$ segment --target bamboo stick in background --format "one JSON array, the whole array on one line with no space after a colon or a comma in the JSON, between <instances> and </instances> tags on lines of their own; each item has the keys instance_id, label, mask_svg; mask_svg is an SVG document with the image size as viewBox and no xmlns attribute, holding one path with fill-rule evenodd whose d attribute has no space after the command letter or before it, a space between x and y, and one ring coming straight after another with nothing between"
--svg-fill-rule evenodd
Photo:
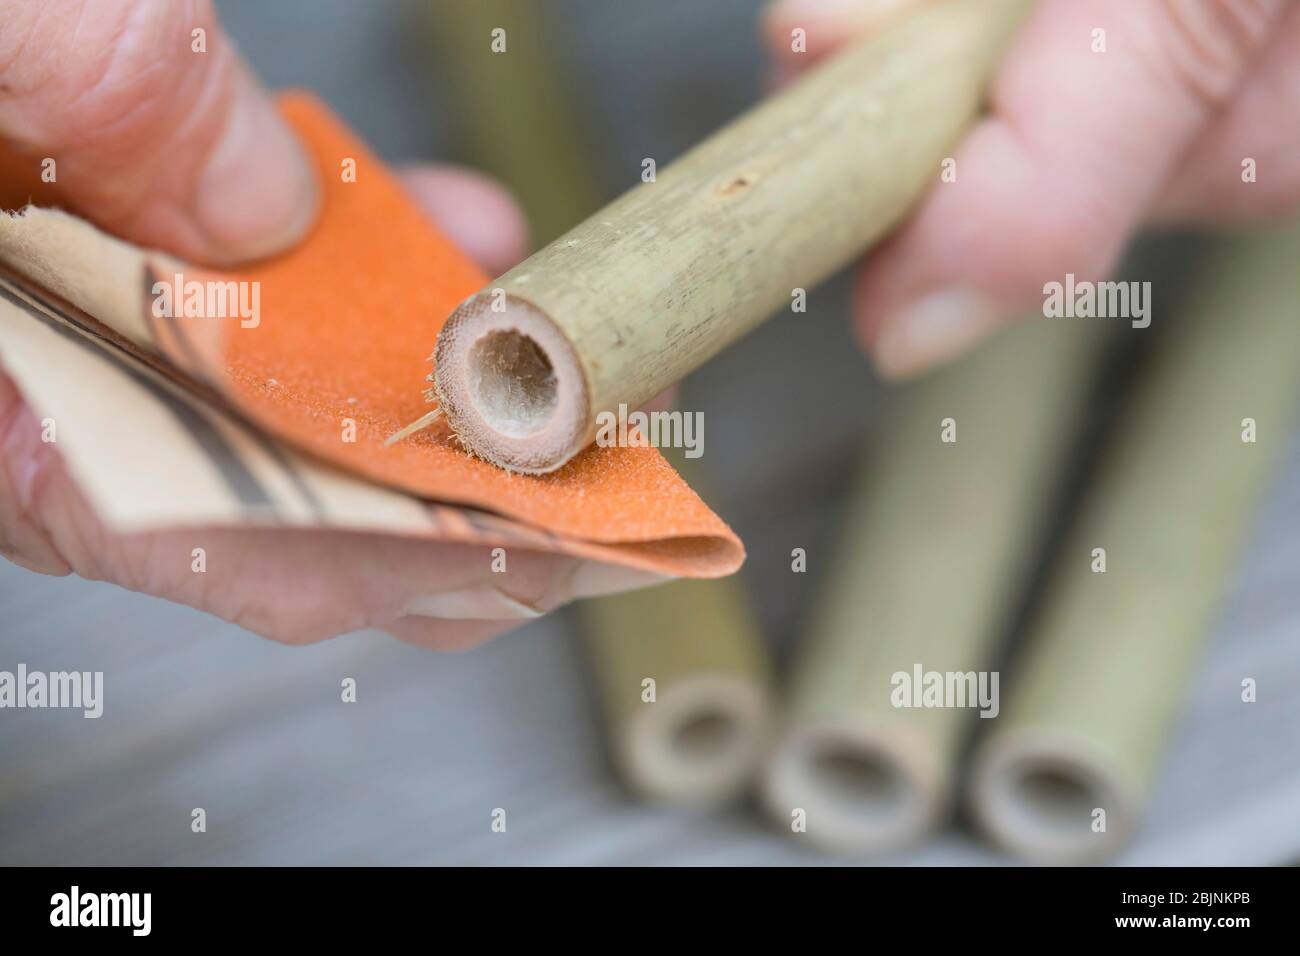
<instances>
[{"instance_id":1,"label":"bamboo stick in background","mask_svg":"<svg viewBox=\"0 0 1300 956\"><path fill-rule=\"evenodd\" d=\"M1109 452L1056 574L1005 711L974 763L971 799L976 816L992 837L1021 856L1044 862L1086 861L1119 849L1136 825L1153 771L1197 653L1271 471L1292 435L1300 393L1300 229L1225 244L1193 287L1185 316L1173 321ZM1242 441L1247 418L1257 423L1257 442ZM1094 573L1095 548L1105 548L1106 571ZM1095 808L1105 810L1105 832L1093 832Z\"/></svg>"},{"instance_id":2,"label":"bamboo stick in background","mask_svg":"<svg viewBox=\"0 0 1300 956\"><path fill-rule=\"evenodd\" d=\"M593 144L587 141L582 109L564 82L564 73L550 44L546 5L512 0L474 0L470 2L421 3L421 15L427 19L431 44L436 45L439 87L449 92L461 158L502 180L524 208L534 243L547 243L598 208L605 197L590 155ZM493 53L490 44L493 29L505 30L506 53Z\"/></svg>"},{"instance_id":3,"label":"bamboo stick in background","mask_svg":"<svg viewBox=\"0 0 1300 956\"><path fill-rule=\"evenodd\" d=\"M895 430L883 448L873 454L853 496L824 593L797 658L781 731L763 776L763 800L774 817L788 828L796 808L806 813L806 836L824 848L847 852L881 852L908 843L935 825L951 804L959 743L979 721L973 708L896 708L893 674L986 672L1018 599L1074 441L1079 418L1107 339L1105 325L1037 318L1000 334L969 357L900 395ZM954 443L941 441L944 426L955 427Z\"/></svg>"},{"instance_id":4,"label":"bamboo stick in background","mask_svg":"<svg viewBox=\"0 0 1300 956\"><path fill-rule=\"evenodd\" d=\"M672 583L650 590L580 603L577 609L583 640L606 715L610 750L625 779L640 793L671 802L698 802L727 798L749 780L762 751L771 708L769 657L742 581L734 578ZM598 177L578 144L582 128L571 97L562 96L537 6L501 0L478 0L474 3L433 4L429 12L456 97L469 160L499 176L521 199L535 237L548 241L599 204ZM507 30L508 54L492 55L485 40L497 26ZM643 701L643 679L655 680L653 703ZM684 474L693 466L681 455L668 452Z\"/></svg>"},{"instance_id":5,"label":"bamboo stick in background","mask_svg":"<svg viewBox=\"0 0 1300 956\"><path fill-rule=\"evenodd\" d=\"M685 581L579 604L583 634L607 719L611 752L623 776L636 791L664 802L701 803L727 799L749 783L764 749L770 721L770 665L748 597L736 578L705 581ZM648 680L653 680L654 702L647 700Z\"/></svg>"},{"instance_id":6,"label":"bamboo stick in background","mask_svg":"<svg viewBox=\"0 0 1300 956\"><path fill-rule=\"evenodd\" d=\"M819 283L884 235L935 180L942 160L980 107L987 78L1033 0L985 0L979 3L945 3L901 20L839 54L754 109L509 272L460 307L438 335L434 386L442 413L473 453L512 470L543 474L561 466L595 438L597 414L635 408L683 377L789 301L792 289Z\"/></svg>"},{"instance_id":7,"label":"bamboo stick in background","mask_svg":"<svg viewBox=\"0 0 1300 956\"><path fill-rule=\"evenodd\" d=\"M749 594L739 576L698 581L678 581L654 588L582 602L578 606L581 632L604 709L611 753L623 777L636 792L665 803L698 804L725 801L751 782L768 741L772 713L771 661ZM682 453L666 450L675 467L697 488L702 479ZM653 680L653 700L648 700L647 680Z\"/></svg>"}]
</instances>

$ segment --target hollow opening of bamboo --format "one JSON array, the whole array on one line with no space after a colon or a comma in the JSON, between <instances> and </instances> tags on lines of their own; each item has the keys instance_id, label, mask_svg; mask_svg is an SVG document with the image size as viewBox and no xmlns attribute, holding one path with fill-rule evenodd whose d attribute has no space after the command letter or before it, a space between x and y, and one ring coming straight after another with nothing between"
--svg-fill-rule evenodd
<instances>
[{"instance_id":1,"label":"hollow opening of bamboo","mask_svg":"<svg viewBox=\"0 0 1300 956\"><path fill-rule=\"evenodd\" d=\"M516 296L499 297L490 291L471 298L455 311L439 336L436 349L434 385L440 405L463 444L489 460L516 472L543 473L556 469L584 445L590 412L586 376L571 345L545 314Z\"/></svg>"},{"instance_id":2,"label":"hollow opening of bamboo","mask_svg":"<svg viewBox=\"0 0 1300 956\"><path fill-rule=\"evenodd\" d=\"M489 425L506 436L523 437L534 434L543 428L554 414L558 400L556 375L550 359L533 338L516 329L502 329L489 332L473 343L468 354L468 373L480 413Z\"/></svg>"},{"instance_id":3,"label":"hollow opening of bamboo","mask_svg":"<svg viewBox=\"0 0 1300 956\"><path fill-rule=\"evenodd\" d=\"M1109 853L1117 844L1119 837L1131 827L1135 804L1125 793L1120 781L1103 765L1077 748L1030 743L1002 748L982 771L976 787L976 806L990 832L1005 846L1029 858L1050 861L1082 861ZM1105 811L1105 829L1096 829L1098 808Z\"/></svg>"},{"instance_id":4,"label":"hollow opening of bamboo","mask_svg":"<svg viewBox=\"0 0 1300 956\"><path fill-rule=\"evenodd\" d=\"M687 714L677 725L670 738L670 745L677 759L684 764L701 764L711 767L717 759L737 745L737 738L741 732L735 713L720 708L716 710L706 710Z\"/></svg>"},{"instance_id":5,"label":"hollow opening of bamboo","mask_svg":"<svg viewBox=\"0 0 1300 956\"><path fill-rule=\"evenodd\" d=\"M1092 811L1106 803L1101 788L1086 768L1069 760L1026 756L1010 761L999 786L995 788L990 808L999 827L1016 840L1033 846L1057 848L1086 855L1095 836L1091 829Z\"/></svg>"},{"instance_id":6,"label":"hollow opening of bamboo","mask_svg":"<svg viewBox=\"0 0 1300 956\"><path fill-rule=\"evenodd\" d=\"M1078 767L1021 767L1017 776L1012 779L1010 790L1012 811L1020 816L1027 828L1047 831L1064 836L1087 830L1092 809L1098 806L1098 794L1090 780L1078 772Z\"/></svg>"},{"instance_id":7,"label":"hollow opening of bamboo","mask_svg":"<svg viewBox=\"0 0 1300 956\"><path fill-rule=\"evenodd\" d=\"M942 794L933 773L906 734L890 734L887 729L854 723L812 725L791 733L777 749L765 777L765 798L771 810L786 819L792 808L803 808L807 814L807 834L823 848L850 853L881 852L897 848L915 839L931 825L940 811Z\"/></svg>"},{"instance_id":8,"label":"hollow opening of bamboo","mask_svg":"<svg viewBox=\"0 0 1300 956\"><path fill-rule=\"evenodd\" d=\"M806 769L810 782L818 788L837 816L856 819L864 826L875 827L893 826L907 811L912 791L909 783L894 761L884 754L871 748L835 743L809 755Z\"/></svg>"},{"instance_id":9,"label":"hollow opening of bamboo","mask_svg":"<svg viewBox=\"0 0 1300 956\"><path fill-rule=\"evenodd\" d=\"M726 675L700 674L678 681L660 690L658 702L641 706L623 728L622 744L615 751L629 777L648 795L676 801L707 801L736 791L751 775L764 745L766 700L761 686Z\"/></svg>"}]
</instances>

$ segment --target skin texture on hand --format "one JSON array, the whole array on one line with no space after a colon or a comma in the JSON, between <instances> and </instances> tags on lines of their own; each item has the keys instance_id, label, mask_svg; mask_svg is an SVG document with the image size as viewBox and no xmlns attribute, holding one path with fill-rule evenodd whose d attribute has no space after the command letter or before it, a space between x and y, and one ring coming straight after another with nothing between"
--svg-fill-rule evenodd
<instances>
[{"instance_id":1,"label":"skin texture on hand","mask_svg":"<svg viewBox=\"0 0 1300 956\"><path fill-rule=\"evenodd\" d=\"M1008 54L990 91L990 109L954 151L956 182L938 181L909 221L859 268L855 283L853 315L859 337L884 376L905 377L960 354L998 324L1043 305L1043 285L1073 273L1081 280L1101 280L1113 269L1133 233L1146 224L1240 226L1294 216L1300 204L1300 4L1276 0L1042 0ZM766 11L762 29L782 77L799 71L853 38L882 28L891 18L928 5L961 0L776 0ZM792 51L791 30L806 30L806 54ZM1242 182L1244 159L1257 165L1257 182ZM1094 51L1097 29L1105 30L1105 52Z\"/></svg>"},{"instance_id":2,"label":"skin texture on hand","mask_svg":"<svg viewBox=\"0 0 1300 956\"><path fill-rule=\"evenodd\" d=\"M276 252L300 238L313 222L319 189L302 149L217 24L209 3L196 0L0 0L0 138L34 158L55 158L59 188L80 213L122 237L203 263L228 264ZM0 554L33 571L103 580L206 610L269 638L302 644L367 627L378 627L414 644L446 650L468 647L569 600L574 559L511 549L508 574L492 574L490 548L416 541L375 534L322 531L201 529L134 535L114 534L98 520L52 445L41 442L38 419L0 368ZM412 196L454 241L492 273L505 270L526 252L526 228L511 198L485 177L464 169L430 167L407 171L403 178ZM194 574L190 558L197 541L206 551L207 571ZM206 53L192 51L192 30L202 28Z\"/></svg>"}]
</instances>

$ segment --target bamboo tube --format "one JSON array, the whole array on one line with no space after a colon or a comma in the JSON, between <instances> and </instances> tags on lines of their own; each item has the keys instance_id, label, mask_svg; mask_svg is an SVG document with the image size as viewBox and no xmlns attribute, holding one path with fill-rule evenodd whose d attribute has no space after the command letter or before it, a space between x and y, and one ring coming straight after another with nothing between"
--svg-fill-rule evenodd
<instances>
[{"instance_id":1,"label":"bamboo tube","mask_svg":"<svg viewBox=\"0 0 1300 956\"><path fill-rule=\"evenodd\" d=\"M635 790L651 798L674 803L711 803L730 797L749 782L765 747L770 720L769 661L745 592L735 577L708 581L680 581L657 587L579 604L584 639L606 715L611 752L622 775Z\"/></svg>"},{"instance_id":2,"label":"bamboo tube","mask_svg":"<svg viewBox=\"0 0 1300 956\"><path fill-rule=\"evenodd\" d=\"M1002 333L973 354L899 396L895 432L864 468L848 510L836 559L804 643L798 651L781 732L763 773L763 803L787 828L796 809L805 811L807 837L825 849L856 853L881 852L900 847L935 825L951 804L959 744L979 720L970 708L895 707L893 674L922 672L986 673L1007 626L1046 524L1105 342L1105 326L1051 322L1040 318ZM941 441L947 418L956 430L953 444Z\"/></svg>"},{"instance_id":3,"label":"bamboo tube","mask_svg":"<svg viewBox=\"0 0 1300 956\"><path fill-rule=\"evenodd\" d=\"M1300 392L1300 330L1295 303L1300 300L1300 229L1226 245L1190 291L1188 312L1173 323L1127 412L1056 570L1006 711L975 758L971 798L975 816L996 840L1020 856L1043 862L1091 861L1120 848L1137 823L1152 773L1196 655L1267 479L1292 433ZM1258 423L1257 443L1242 441L1247 417ZM1094 573L1094 548L1105 548L1106 572ZM1105 810L1105 832L1093 832L1096 808Z\"/></svg>"},{"instance_id":4,"label":"bamboo tube","mask_svg":"<svg viewBox=\"0 0 1300 956\"><path fill-rule=\"evenodd\" d=\"M751 781L767 744L772 708L770 657L748 593L739 576L719 579L678 581L653 588L581 602L578 606L583 640L604 708L611 754L624 779L636 792L663 803L690 804L717 803L733 796ZM697 488L704 482L696 467L680 451L667 450L673 465ZM647 700L646 679L653 680L653 700Z\"/></svg>"},{"instance_id":5,"label":"bamboo tube","mask_svg":"<svg viewBox=\"0 0 1300 956\"><path fill-rule=\"evenodd\" d=\"M583 640L605 711L610 749L626 780L640 793L669 802L705 802L729 797L749 780L762 751L771 708L769 657L742 582L734 578L670 583L645 594L637 592L579 603L578 611ZM575 145L579 123L572 99L560 95L536 9L504 0L480 0L473 4L436 4L429 10L454 74L469 159L495 173L522 199L534 233L549 239L598 204L597 177ZM465 43L465 37L485 37L498 26L518 40L505 58L490 53L483 44ZM666 449L677 468L699 488L692 464L679 453ZM644 679L655 679L655 703L642 701Z\"/></svg>"},{"instance_id":6,"label":"bamboo tube","mask_svg":"<svg viewBox=\"0 0 1300 956\"><path fill-rule=\"evenodd\" d=\"M465 2L421 4L420 16L427 21L430 44L436 44L439 88L448 91L458 140L457 156L498 178L517 197L525 212L534 243L547 243L601 206L603 182L592 165L590 144L584 141L585 124L581 122L582 109L565 85L550 44L548 26L556 24L543 5L512 0L476 0ZM488 40L496 29L505 30L507 53L493 53Z\"/></svg>"},{"instance_id":7,"label":"bamboo tube","mask_svg":"<svg viewBox=\"0 0 1300 956\"><path fill-rule=\"evenodd\" d=\"M599 413L636 408L694 369L787 302L794 288L814 285L850 261L897 223L935 178L945 155L980 106L984 88L1001 51L1033 0L986 0L980 3L945 3L903 20L827 61L783 92L760 105L515 268L457 308L437 338L433 391L452 427L470 451L511 470L542 474L560 467L595 438Z\"/></svg>"}]
</instances>

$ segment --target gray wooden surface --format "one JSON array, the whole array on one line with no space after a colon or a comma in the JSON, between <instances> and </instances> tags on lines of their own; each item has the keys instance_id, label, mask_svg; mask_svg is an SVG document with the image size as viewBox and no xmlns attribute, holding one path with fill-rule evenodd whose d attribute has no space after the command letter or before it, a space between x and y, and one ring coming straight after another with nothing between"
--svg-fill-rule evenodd
<instances>
[{"instance_id":1,"label":"gray wooden surface","mask_svg":"<svg viewBox=\"0 0 1300 956\"><path fill-rule=\"evenodd\" d=\"M824 860L769 828L749 805L686 815L644 807L626 795L608 768L598 714L567 616L548 618L466 655L435 655L375 634L354 635L305 649L278 646L186 608L81 580L42 578L0 563L0 668L104 670L105 716L93 721L69 711L0 711L0 863L652 863L816 863ZM1259 520L1260 525L1173 737L1145 827L1127 862L1267 863L1300 859L1300 547L1300 446L1300 441ZM721 511L745 538L751 557L745 571L776 654L784 660L797 637L817 575L790 575L789 549L804 546L814 567L832 545L839 494L859 445L882 422L876 389L844 321L845 284L835 283L811 297L809 315L775 320L690 382L688 402L710 422L705 459ZM644 155L672 156L758 96L761 70L751 2L719 3L574 0L551 4L573 83L589 106L592 138L611 183L625 181ZM295 0L225 0L218 7L246 53L270 84L315 87L389 159L434 155L449 149L403 3L312 0L310 16ZM933 842L890 863L949 863L999 861L959 823ZM1237 695L1243 675L1259 679L1260 702L1244 706ZM357 679L358 703L341 703L340 680ZM194 807L207 810L208 833L189 830ZM490 832L491 812L507 809L507 833Z\"/></svg>"},{"instance_id":2,"label":"gray wooden surface","mask_svg":"<svg viewBox=\"0 0 1300 956\"><path fill-rule=\"evenodd\" d=\"M376 634L353 635L303 649L272 644L192 610L95 583L37 576L7 564L0 567L0 668L103 670L106 684L104 716L90 721L74 711L0 711L0 863L179 864L395 863L706 864L816 863L823 859L770 829L748 805L691 815L645 808L626 795L607 767L598 715L566 617L549 618L465 655L436 655ZM1261 516L1260 527L1175 732L1141 836L1127 863L1279 863L1300 858L1300 702L1299 553L1293 544L1300 517L1299 442L1286 473ZM918 851L885 863L996 862L999 858L957 826ZM1239 703L1241 676L1259 680L1259 703ZM358 702L342 703L339 683L347 676L357 679ZM490 832L491 813L499 806L508 814L505 834ZM207 811L208 833L190 832L191 810Z\"/></svg>"}]
</instances>

